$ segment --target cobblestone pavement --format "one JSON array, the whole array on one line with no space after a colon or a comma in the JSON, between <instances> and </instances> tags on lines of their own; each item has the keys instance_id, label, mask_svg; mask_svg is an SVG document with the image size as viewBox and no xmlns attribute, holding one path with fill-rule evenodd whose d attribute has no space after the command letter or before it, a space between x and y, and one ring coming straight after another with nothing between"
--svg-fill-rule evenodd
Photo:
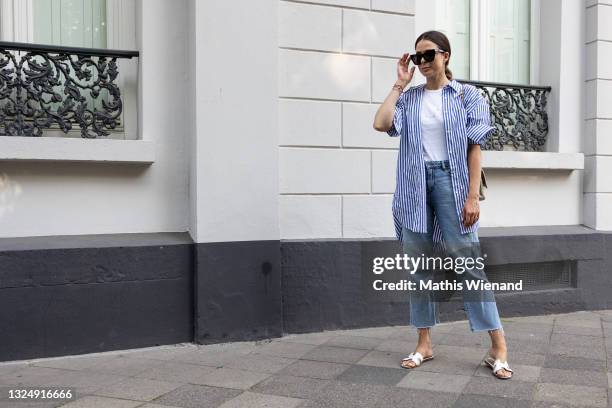
<instances>
[{"instance_id":1,"label":"cobblestone pavement","mask_svg":"<svg viewBox=\"0 0 612 408\"><path fill-rule=\"evenodd\" d=\"M0 386L3 390L2 408L55 407L86 408L171 407L274 408L309 407L471 407L609 407L611 374L608 358L612 345L612 310L502 319L508 344L510 367L515 370L512 380L500 380L493 377L490 369L482 363L490 345L487 333L471 332L467 321L439 324L432 331L435 358L412 370L400 368L399 361L415 348L416 329L404 326L385 327L293 335L273 340L207 345L185 344L56 358L0 363ZM75 399L69 402L9 402L4 395L13 386L61 386L75 389Z\"/></svg>"}]
</instances>

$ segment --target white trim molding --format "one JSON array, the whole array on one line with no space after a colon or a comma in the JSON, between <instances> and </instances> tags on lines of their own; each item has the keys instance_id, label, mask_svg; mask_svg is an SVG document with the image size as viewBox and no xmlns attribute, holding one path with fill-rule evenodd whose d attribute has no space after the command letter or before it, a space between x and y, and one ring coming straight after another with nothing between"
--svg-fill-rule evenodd
<instances>
[{"instance_id":1,"label":"white trim molding","mask_svg":"<svg viewBox=\"0 0 612 408\"><path fill-rule=\"evenodd\" d=\"M584 157L583 153L536 152L498 151L482 151L482 167L486 169L538 169L561 170L584 170Z\"/></svg>"},{"instance_id":2,"label":"white trim molding","mask_svg":"<svg viewBox=\"0 0 612 408\"><path fill-rule=\"evenodd\" d=\"M27 161L85 162L135 163L150 164L155 161L155 142L142 140L87 139L79 138L49 137L31 137L11 136L9 137L0 137L0 161L12 160Z\"/></svg>"}]
</instances>

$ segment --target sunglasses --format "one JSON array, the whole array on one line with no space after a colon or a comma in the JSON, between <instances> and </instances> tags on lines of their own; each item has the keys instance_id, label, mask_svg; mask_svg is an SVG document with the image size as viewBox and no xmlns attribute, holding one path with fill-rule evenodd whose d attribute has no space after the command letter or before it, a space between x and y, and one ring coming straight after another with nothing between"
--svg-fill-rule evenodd
<instances>
[{"instance_id":1,"label":"sunglasses","mask_svg":"<svg viewBox=\"0 0 612 408\"><path fill-rule=\"evenodd\" d=\"M416 65L420 65L422 61L421 62L422 57L426 62L430 62L434 60L437 52L442 53L447 52L443 50L438 48L439 49L429 49L421 53L418 52L409 56L412 62Z\"/></svg>"}]
</instances>

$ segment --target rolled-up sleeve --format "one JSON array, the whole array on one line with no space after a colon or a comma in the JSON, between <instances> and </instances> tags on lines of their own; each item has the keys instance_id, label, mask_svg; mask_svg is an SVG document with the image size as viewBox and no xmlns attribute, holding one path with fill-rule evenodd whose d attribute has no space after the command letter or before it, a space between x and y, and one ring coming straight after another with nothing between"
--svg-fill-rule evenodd
<instances>
[{"instance_id":1,"label":"rolled-up sleeve","mask_svg":"<svg viewBox=\"0 0 612 408\"><path fill-rule=\"evenodd\" d=\"M466 92L466 98L471 95L466 105L467 115L467 121L466 125L468 144L478 144L482 146L488 137L495 131L495 127L491 125L490 112L489 104L476 88L472 86L470 93Z\"/></svg>"},{"instance_id":2,"label":"rolled-up sleeve","mask_svg":"<svg viewBox=\"0 0 612 408\"><path fill-rule=\"evenodd\" d=\"M406 92L403 92L396 103L396 106L393 120L391 128L387 132L388 136L395 137L400 136L404 122L405 112L405 104Z\"/></svg>"}]
</instances>

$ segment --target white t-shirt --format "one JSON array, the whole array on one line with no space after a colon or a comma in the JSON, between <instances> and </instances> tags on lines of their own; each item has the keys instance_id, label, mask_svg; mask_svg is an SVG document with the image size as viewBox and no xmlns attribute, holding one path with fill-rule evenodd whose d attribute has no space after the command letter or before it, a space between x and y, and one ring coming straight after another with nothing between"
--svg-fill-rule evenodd
<instances>
[{"instance_id":1,"label":"white t-shirt","mask_svg":"<svg viewBox=\"0 0 612 408\"><path fill-rule=\"evenodd\" d=\"M445 135L445 130L443 117L442 96L442 88L437 90L429 90L424 88L421 110L421 131L424 161L440 161L449 159Z\"/></svg>"}]
</instances>

